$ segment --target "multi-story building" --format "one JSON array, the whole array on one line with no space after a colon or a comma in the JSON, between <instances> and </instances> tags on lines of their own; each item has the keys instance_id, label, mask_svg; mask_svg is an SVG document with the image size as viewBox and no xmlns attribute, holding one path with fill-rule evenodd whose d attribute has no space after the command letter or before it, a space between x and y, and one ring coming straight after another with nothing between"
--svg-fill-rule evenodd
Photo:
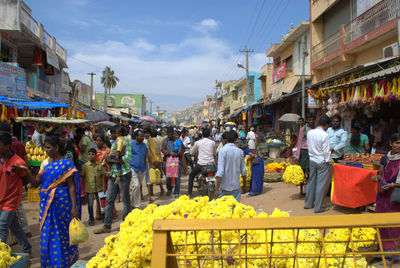
<instances>
[{"instance_id":1,"label":"multi-story building","mask_svg":"<svg viewBox=\"0 0 400 268\"><path fill-rule=\"evenodd\" d=\"M265 102L271 99L273 91L273 64L271 63L266 63L261 69L261 73L258 79L261 81L261 98L263 102Z\"/></svg>"},{"instance_id":2,"label":"multi-story building","mask_svg":"<svg viewBox=\"0 0 400 268\"><path fill-rule=\"evenodd\" d=\"M367 0L363 1L351 0L310 0L311 38L312 49L311 50L311 64L313 75L313 83L319 82L341 73L349 69L367 64L371 64L376 61L384 61L398 55L398 41L397 20L399 15L400 5L400 0Z\"/></svg>"},{"instance_id":3,"label":"multi-story building","mask_svg":"<svg viewBox=\"0 0 400 268\"><path fill-rule=\"evenodd\" d=\"M286 94L291 93L299 87L303 68L302 64L304 58L304 67L306 79L310 81L310 71L309 57L308 52L305 56L303 53L309 51L309 42L310 38L309 29L309 22L302 22L295 28L292 27L279 44L273 44L267 52L267 57L273 58L273 90L271 100L276 99Z\"/></svg>"},{"instance_id":4,"label":"multi-story building","mask_svg":"<svg viewBox=\"0 0 400 268\"><path fill-rule=\"evenodd\" d=\"M265 54L273 59L273 83L271 96L267 103L273 111L273 120L275 130L279 130L279 124L278 120L280 116L286 113L292 113L301 114L301 97L302 81L303 67L304 69L304 77L306 85L311 83L310 57L308 52L310 47L310 23L306 21L301 23L295 28L291 27L290 31L284 36L279 44L273 44Z\"/></svg>"},{"instance_id":5,"label":"multi-story building","mask_svg":"<svg viewBox=\"0 0 400 268\"><path fill-rule=\"evenodd\" d=\"M67 52L57 41L57 40L46 31L42 24L33 18L31 9L21 0L0 0L0 30L1 36L0 40L1 48L1 54L0 61L14 66L23 68L25 72L28 93L45 98L59 99L65 101L69 100L70 87L67 82L68 74L62 70L67 67Z\"/></svg>"},{"instance_id":6,"label":"multi-story building","mask_svg":"<svg viewBox=\"0 0 400 268\"><path fill-rule=\"evenodd\" d=\"M357 118L367 117L375 122L380 118L389 117L399 119L397 115L400 108L397 101L392 101L390 92L381 90L383 102L379 102L380 97L371 88L383 88L392 82L400 74L399 53L399 30L400 0L367 0L363 1L351 0L310 0L311 36L311 66L313 74L313 82L309 95L309 108L327 107L327 115L341 114L344 119L345 128L350 131L351 121ZM378 102L370 104L372 99Z\"/></svg>"}]
</instances>

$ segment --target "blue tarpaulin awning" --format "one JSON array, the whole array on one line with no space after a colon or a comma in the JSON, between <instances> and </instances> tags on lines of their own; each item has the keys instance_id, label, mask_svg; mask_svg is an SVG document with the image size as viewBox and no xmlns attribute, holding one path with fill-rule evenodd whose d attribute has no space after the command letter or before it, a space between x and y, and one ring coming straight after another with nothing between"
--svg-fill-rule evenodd
<instances>
[{"instance_id":1,"label":"blue tarpaulin awning","mask_svg":"<svg viewBox=\"0 0 400 268\"><path fill-rule=\"evenodd\" d=\"M0 103L5 105L6 106L16 106L18 110L19 109L26 107L31 110L41 109L56 108L68 108L68 104L63 103L59 103L42 101L34 101L27 99L21 100L23 99L14 99L2 96L0 96Z\"/></svg>"}]
</instances>

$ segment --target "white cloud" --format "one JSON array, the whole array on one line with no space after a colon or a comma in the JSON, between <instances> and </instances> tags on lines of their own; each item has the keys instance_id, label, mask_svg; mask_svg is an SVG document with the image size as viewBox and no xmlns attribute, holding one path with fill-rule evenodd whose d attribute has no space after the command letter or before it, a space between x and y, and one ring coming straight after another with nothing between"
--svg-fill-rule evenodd
<instances>
[{"instance_id":1,"label":"white cloud","mask_svg":"<svg viewBox=\"0 0 400 268\"><path fill-rule=\"evenodd\" d=\"M161 94L165 95L203 98L206 94L215 93L213 88L215 79L238 79L245 74L243 70L235 67L236 50L232 49L224 40L207 36L201 37L192 37L185 39L178 43L164 44L154 44L142 38L137 39L132 42L111 41L94 43L76 41L62 42L68 50L68 63L71 80L78 79L89 84L90 78L87 73L93 71L98 74L95 77L95 91L100 92L104 90L100 82L101 73L105 66L110 66L121 81L112 92L119 93ZM250 58L250 69L259 72L261 67L268 61L263 53L257 54L253 53ZM227 76L228 71L234 66L233 71ZM157 103L162 109L163 103Z\"/></svg>"},{"instance_id":2,"label":"white cloud","mask_svg":"<svg viewBox=\"0 0 400 268\"><path fill-rule=\"evenodd\" d=\"M204 19L199 23L194 26L193 27L194 30L201 32L205 32L214 31L218 28L219 24L219 22L211 18L207 19Z\"/></svg>"}]
</instances>

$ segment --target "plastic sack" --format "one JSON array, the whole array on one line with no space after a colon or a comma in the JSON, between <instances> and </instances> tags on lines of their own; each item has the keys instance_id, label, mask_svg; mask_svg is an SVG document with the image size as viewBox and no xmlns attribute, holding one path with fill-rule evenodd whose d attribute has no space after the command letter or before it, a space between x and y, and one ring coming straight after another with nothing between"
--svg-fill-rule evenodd
<instances>
[{"instance_id":1,"label":"plastic sack","mask_svg":"<svg viewBox=\"0 0 400 268\"><path fill-rule=\"evenodd\" d=\"M106 202L106 192L99 192L98 195L99 202L100 206L101 214L103 215L105 214Z\"/></svg>"},{"instance_id":2,"label":"plastic sack","mask_svg":"<svg viewBox=\"0 0 400 268\"><path fill-rule=\"evenodd\" d=\"M166 162L166 177L169 178L177 178L179 175L179 158L177 157L167 157Z\"/></svg>"},{"instance_id":3,"label":"plastic sack","mask_svg":"<svg viewBox=\"0 0 400 268\"><path fill-rule=\"evenodd\" d=\"M87 241L89 236L87 230L80 220L76 218L73 218L69 225L69 235L70 245L74 245Z\"/></svg>"},{"instance_id":4,"label":"plastic sack","mask_svg":"<svg viewBox=\"0 0 400 268\"><path fill-rule=\"evenodd\" d=\"M157 169L150 168L149 170L150 184L160 184L161 182L161 176L160 171L161 170Z\"/></svg>"}]
</instances>

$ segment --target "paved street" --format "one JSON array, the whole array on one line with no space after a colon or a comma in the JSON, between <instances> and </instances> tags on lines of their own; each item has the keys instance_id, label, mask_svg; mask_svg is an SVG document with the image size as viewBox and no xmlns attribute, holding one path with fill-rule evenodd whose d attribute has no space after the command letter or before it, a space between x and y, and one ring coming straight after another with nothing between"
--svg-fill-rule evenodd
<instances>
[{"instance_id":1,"label":"paved street","mask_svg":"<svg viewBox=\"0 0 400 268\"><path fill-rule=\"evenodd\" d=\"M253 197L243 196L243 203L253 206L257 212L264 211L270 213L276 208L287 211L293 216L299 216L314 215L312 210L303 210L304 200L299 198L299 189L293 185L288 185L282 182L277 183L265 183L263 192L261 195ZM31 230L33 236L30 240L33 247L33 254L32 267L40 267L40 259L38 213L38 203L24 201L24 207L28 217ZM96 226L87 226L89 233L89 240L79 245L80 260L89 260L104 244L104 239L110 234L94 235L93 231L101 226L101 222L96 220ZM356 213L361 213L360 209L346 209L341 207L333 206L329 210L321 215ZM173 197L159 196L159 187L154 187L156 200L155 203L160 205L168 203L174 200ZM116 203L119 214L118 219L113 226L111 235L117 233L121 220L122 202ZM187 175L183 180L181 194L187 194ZM83 206L83 222L86 224L88 218L87 207ZM19 244L13 247L13 252L19 252ZM147 189L144 189L145 199L147 196ZM144 202L142 207L146 206L149 202Z\"/></svg>"}]
</instances>

